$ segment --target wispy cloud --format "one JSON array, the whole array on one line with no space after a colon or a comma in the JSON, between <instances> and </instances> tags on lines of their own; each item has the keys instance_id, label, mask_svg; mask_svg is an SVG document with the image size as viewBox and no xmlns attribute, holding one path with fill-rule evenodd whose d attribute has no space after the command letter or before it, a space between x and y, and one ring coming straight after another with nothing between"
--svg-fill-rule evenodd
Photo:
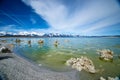
<instances>
[{"instance_id":1,"label":"wispy cloud","mask_svg":"<svg viewBox=\"0 0 120 80\"><path fill-rule=\"evenodd\" d=\"M12 33L16 32L16 33L24 31L29 31L21 28L23 27L19 27L18 25L12 24L7 24L9 25L4 25L0 26L0 32L14 32Z\"/></svg>"},{"instance_id":2,"label":"wispy cloud","mask_svg":"<svg viewBox=\"0 0 120 80\"><path fill-rule=\"evenodd\" d=\"M2 11L2 15L3 14L9 18L10 19L17 23L18 25L23 26L24 26L24 23L14 15L12 15L12 16L5 12L6 11L0 10L1 13ZM14 17L13 18L13 16L14 16Z\"/></svg>"},{"instance_id":3,"label":"wispy cloud","mask_svg":"<svg viewBox=\"0 0 120 80\"><path fill-rule=\"evenodd\" d=\"M12 25L14 24L10 25L0 26L2 28L0 30L4 31L8 31L16 27L16 25Z\"/></svg>"},{"instance_id":4,"label":"wispy cloud","mask_svg":"<svg viewBox=\"0 0 120 80\"><path fill-rule=\"evenodd\" d=\"M101 29L104 29L106 27L110 28L111 25L114 25L120 23L120 14L119 16L120 10L119 13L114 14L103 19L92 25L91 24L89 28L84 30L83 33L87 33L93 31Z\"/></svg>"},{"instance_id":5,"label":"wispy cloud","mask_svg":"<svg viewBox=\"0 0 120 80\"><path fill-rule=\"evenodd\" d=\"M88 33L88 35L90 31L94 31L101 28L118 23L120 23L120 7L117 2L117 0L68 0L70 1L66 0L22 0L22 1L33 9L35 13L37 13L39 15L51 26L49 30L48 28L48 32L50 30L52 31L67 32L84 33ZM100 20L102 21L97 21Z\"/></svg>"}]
</instances>

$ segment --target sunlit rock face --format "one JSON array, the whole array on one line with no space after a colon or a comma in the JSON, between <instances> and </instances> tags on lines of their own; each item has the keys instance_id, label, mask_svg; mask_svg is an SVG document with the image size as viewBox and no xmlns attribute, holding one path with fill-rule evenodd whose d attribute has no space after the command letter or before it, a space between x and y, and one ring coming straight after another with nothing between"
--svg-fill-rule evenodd
<instances>
[{"instance_id":1,"label":"sunlit rock face","mask_svg":"<svg viewBox=\"0 0 120 80\"><path fill-rule=\"evenodd\" d=\"M70 59L66 61L66 65L71 66L73 68L78 70L79 71L84 70L91 73L96 73L96 71L94 65L92 61L86 57L81 56L80 58L70 58Z\"/></svg>"},{"instance_id":2,"label":"sunlit rock face","mask_svg":"<svg viewBox=\"0 0 120 80\"><path fill-rule=\"evenodd\" d=\"M113 60L113 51L112 51L108 49L102 49L104 50L99 50L97 51L100 56L100 59L107 61L109 61Z\"/></svg>"}]
</instances>

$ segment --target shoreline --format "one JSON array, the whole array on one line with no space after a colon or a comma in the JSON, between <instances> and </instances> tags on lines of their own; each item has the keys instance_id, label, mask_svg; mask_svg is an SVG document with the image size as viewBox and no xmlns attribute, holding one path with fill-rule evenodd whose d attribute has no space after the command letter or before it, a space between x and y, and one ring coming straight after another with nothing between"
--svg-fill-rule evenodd
<instances>
[{"instance_id":1,"label":"shoreline","mask_svg":"<svg viewBox=\"0 0 120 80\"><path fill-rule=\"evenodd\" d=\"M75 70L70 71L66 72L61 72L53 71L49 69L45 68L41 66L39 66L31 61L27 60L24 58L23 58L20 56L14 53L0 53L0 80L79 80L79 76L77 75L77 71Z\"/></svg>"},{"instance_id":2,"label":"shoreline","mask_svg":"<svg viewBox=\"0 0 120 80\"><path fill-rule=\"evenodd\" d=\"M120 38L120 36L77 36L79 37L75 36L62 36L64 37L60 36L56 36L52 37L48 36L0 36L0 38Z\"/></svg>"}]
</instances>

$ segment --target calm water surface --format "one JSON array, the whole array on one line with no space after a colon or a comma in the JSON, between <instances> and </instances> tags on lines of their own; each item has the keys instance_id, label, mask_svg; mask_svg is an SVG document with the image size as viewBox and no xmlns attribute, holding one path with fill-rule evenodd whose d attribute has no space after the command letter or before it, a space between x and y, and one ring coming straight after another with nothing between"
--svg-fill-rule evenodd
<instances>
[{"instance_id":1,"label":"calm water surface","mask_svg":"<svg viewBox=\"0 0 120 80\"><path fill-rule=\"evenodd\" d=\"M95 74L91 74L87 72L83 71L79 72L80 78L80 80L98 80L100 76L106 77L109 76L114 77L119 76L120 78L120 60L118 57L119 54L120 56L120 38L17 38L23 40L21 41L23 42L17 43L15 41L16 38L3 38L1 39L6 39L8 43L10 43L15 44L14 51L15 53L33 61L39 65L45 66L46 67L52 70L57 71L68 71L73 70L65 65L66 60L70 59L71 57L75 57L86 56L92 60L96 68L100 70L100 72ZM97 50L101 49L109 49L113 51L114 53L114 58L113 62L108 62L102 61L99 59L99 55L97 54ZM43 44L39 44L38 41L39 40L44 40L44 42ZM59 44L58 46L53 45L55 44L53 43L57 40ZM28 40L31 40L31 44L28 44Z\"/></svg>"}]
</instances>

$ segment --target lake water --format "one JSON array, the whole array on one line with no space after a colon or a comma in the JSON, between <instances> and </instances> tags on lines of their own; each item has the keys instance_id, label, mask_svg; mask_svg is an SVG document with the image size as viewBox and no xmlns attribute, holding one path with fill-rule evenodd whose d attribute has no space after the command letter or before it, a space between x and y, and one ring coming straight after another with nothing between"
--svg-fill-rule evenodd
<instances>
[{"instance_id":1,"label":"lake water","mask_svg":"<svg viewBox=\"0 0 120 80\"><path fill-rule=\"evenodd\" d=\"M31 60L38 64L39 66L43 66L52 70L57 71L69 71L73 69L65 65L65 62L72 57L75 57L86 56L92 60L94 64L96 69L100 70L100 72L95 74L91 74L87 72L83 71L79 72L80 80L98 80L100 76L107 77L107 76L116 77L116 76L120 77L120 58L118 58L118 55L120 55L120 38L17 38L23 40L19 43L17 43L15 42L16 38L0 38L2 39L6 39L8 43L10 43L15 44L14 51L17 54L26 58L27 59ZM114 57L113 62L106 62L99 59L99 55L97 54L97 50L101 50L102 49L109 49L113 51L114 53ZM39 44L38 41L43 39L44 43ZM59 45L55 46L54 43L56 41L58 41ZM32 41L30 42L32 43L28 43L28 40Z\"/></svg>"}]
</instances>

